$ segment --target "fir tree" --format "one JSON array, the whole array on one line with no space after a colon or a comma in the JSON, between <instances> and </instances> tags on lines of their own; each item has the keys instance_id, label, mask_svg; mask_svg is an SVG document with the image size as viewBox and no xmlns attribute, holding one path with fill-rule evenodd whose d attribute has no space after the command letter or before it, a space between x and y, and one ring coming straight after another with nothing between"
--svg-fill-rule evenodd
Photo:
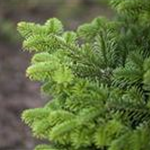
<instances>
[{"instance_id":1,"label":"fir tree","mask_svg":"<svg viewBox=\"0 0 150 150\"><path fill-rule=\"evenodd\" d=\"M50 141L50 145L39 145L34 150L112 150L150 150L150 21L150 0L111 0L110 3L112 8L116 11L116 16L112 21L102 17L98 17L91 22L80 26L76 32L70 31L65 31L61 22L55 18L49 19L44 25L22 22L18 24L18 30L24 38L23 48L31 52L36 52L31 61L31 65L27 70L27 75L31 80L43 82L41 90L48 95L53 96L53 100L47 103L44 107L26 110L23 113L22 118L31 128L34 136L38 138Z\"/></svg>"}]
</instances>

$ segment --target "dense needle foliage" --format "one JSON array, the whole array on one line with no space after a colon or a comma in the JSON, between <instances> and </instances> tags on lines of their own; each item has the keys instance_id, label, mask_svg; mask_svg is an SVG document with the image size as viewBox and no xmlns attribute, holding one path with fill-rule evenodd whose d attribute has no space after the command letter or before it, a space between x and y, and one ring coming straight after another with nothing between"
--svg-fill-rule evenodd
<instances>
[{"instance_id":1,"label":"dense needle foliage","mask_svg":"<svg viewBox=\"0 0 150 150\"><path fill-rule=\"evenodd\" d=\"M150 20L150 0L111 0L110 5L116 11L116 15L114 19L110 21L105 18L101 17L96 18L90 23L79 26L76 32L70 31L65 31L61 22L55 18L49 19L44 25L22 22L18 24L18 29L21 35L24 37L23 48L31 52L36 52L31 61L31 65L27 70L27 76L32 80L42 82L42 92L52 96L53 100L47 103L44 107L27 110L24 111L22 117L26 124L30 126L35 137L50 141L50 145L39 145L34 150L125 150L150 150Z\"/></svg>"}]
</instances>

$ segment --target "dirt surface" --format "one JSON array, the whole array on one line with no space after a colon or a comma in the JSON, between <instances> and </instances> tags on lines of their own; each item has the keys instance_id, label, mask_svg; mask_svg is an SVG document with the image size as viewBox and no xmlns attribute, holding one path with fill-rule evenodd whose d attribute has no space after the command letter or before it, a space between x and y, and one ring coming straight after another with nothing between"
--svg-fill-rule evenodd
<instances>
[{"instance_id":1,"label":"dirt surface","mask_svg":"<svg viewBox=\"0 0 150 150\"><path fill-rule=\"evenodd\" d=\"M29 63L29 56L27 53L23 52L19 49L17 48L21 46L13 47L12 45L8 45L0 43L0 150L32 150L36 141L34 141L28 129L21 120L21 113L24 109L37 107L41 106L45 104L44 98L41 98L39 90L39 86L37 83L33 83L26 79L25 74L25 70ZM24 149L21 148L24 147ZM21 149L18 148L20 147Z\"/></svg>"}]
</instances>

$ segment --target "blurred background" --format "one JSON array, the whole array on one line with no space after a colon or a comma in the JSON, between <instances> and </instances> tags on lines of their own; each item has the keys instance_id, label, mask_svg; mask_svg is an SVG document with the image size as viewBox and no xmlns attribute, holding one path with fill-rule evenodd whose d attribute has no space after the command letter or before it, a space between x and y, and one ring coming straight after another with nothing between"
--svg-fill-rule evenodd
<instances>
[{"instance_id":1,"label":"blurred background","mask_svg":"<svg viewBox=\"0 0 150 150\"><path fill-rule=\"evenodd\" d=\"M25 71L30 62L30 57L31 55L26 52L23 52L21 47L22 39L16 30L16 24L21 21L29 21L33 22L44 23L48 19L52 17L56 17L60 19L63 23L67 31L68 30L75 30L77 26L85 22L90 22L94 17L99 16L105 16L111 18L113 13L107 4L107 0L0 0L0 150L33 150L34 146L40 142L33 138L32 137L29 128L23 124L20 118L22 110L29 108L40 107L46 103L47 99L43 96L40 95L39 83L34 83L28 80L25 76Z\"/></svg>"}]
</instances>

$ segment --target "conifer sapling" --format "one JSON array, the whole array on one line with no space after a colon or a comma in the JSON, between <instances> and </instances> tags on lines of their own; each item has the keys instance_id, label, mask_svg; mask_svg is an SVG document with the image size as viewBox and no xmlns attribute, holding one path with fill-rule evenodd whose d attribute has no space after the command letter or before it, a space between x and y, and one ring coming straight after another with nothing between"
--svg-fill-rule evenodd
<instances>
[{"instance_id":1,"label":"conifer sapling","mask_svg":"<svg viewBox=\"0 0 150 150\"><path fill-rule=\"evenodd\" d=\"M33 134L36 138L49 140L49 144L38 145L34 150L150 150L150 20L150 0L111 0L110 4L116 13L114 20L109 20L103 17L97 17L90 23L82 25L75 31L65 31L61 22L55 18L49 19L44 25L24 22L18 23L18 29L20 33L24 38L23 47L24 49L35 53L27 70L27 76L32 80L42 82L41 91L53 97L44 107L26 110L22 113L22 119L31 127Z\"/></svg>"}]
</instances>

